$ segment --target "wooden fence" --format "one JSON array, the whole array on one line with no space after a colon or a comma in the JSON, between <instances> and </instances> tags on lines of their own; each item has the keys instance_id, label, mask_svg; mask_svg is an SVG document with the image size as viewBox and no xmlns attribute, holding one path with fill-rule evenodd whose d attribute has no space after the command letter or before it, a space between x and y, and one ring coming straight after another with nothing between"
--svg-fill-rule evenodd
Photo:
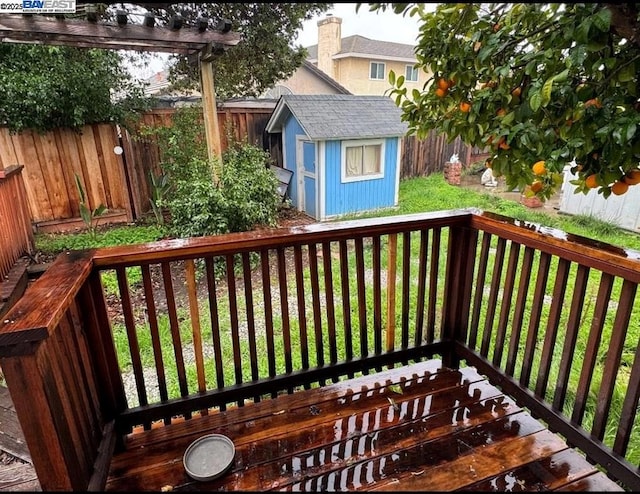
<instances>
[{"instance_id":1,"label":"wooden fence","mask_svg":"<svg viewBox=\"0 0 640 494\"><path fill-rule=\"evenodd\" d=\"M414 136L404 136L402 143L401 167L400 178L404 179L424 176L443 171L445 164L453 154L457 154L464 166L468 166L476 161L484 160L487 155L481 149L464 144L461 139L457 137L453 142L448 142L448 138L442 134L438 134L432 131L426 139L418 139Z\"/></svg>"},{"instance_id":2,"label":"wooden fence","mask_svg":"<svg viewBox=\"0 0 640 494\"><path fill-rule=\"evenodd\" d=\"M124 129L109 123L86 125L77 132L69 129L58 129L42 134L30 131L13 134L6 128L0 128L0 172L16 165L24 166L23 176L30 218L38 231L60 231L82 226L79 210L80 200L74 176L78 175L87 197L88 205L92 209L103 203L110 212L102 221L133 221L150 210L148 172L158 173L160 158L158 144L148 139L135 139ZM228 146L227 132L233 132L234 138L263 147L264 129L274 105L255 108L223 105L218 114L222 149ZM149 125L170 125L174 109L152 111L144 115L142 123ZM279 142L267 138L277 156ZM120 155L115 152L118 145L125 151Z\"/></svg>"},{"instance_id":3,"label":"wooden fence","mask_svg":"<svg viewBox=\"0 0 640 494\"><path fill-rule=\"evenodd\" d=\"M15 165L24 165L23 177L31 220L37 231L61 231L83 226L79 212L79 196L74 176L78 174L91 208L104 204L110 213L101 218L101 222L119 222L136 220L150 211L150 195L149 172L160 173L160 152L158 144L153 138L133 136L125 129L109 123L86 125L78 132L67 129L59 129L44 134L28 131L12 135L7 128L0 128L0 171ZM229 102L221 105L218 114L222 151L228 147L230 138L255 145L269 152L276 165L282 166L282 144L280 135L265 133L266 124L275 106L275 101L262 102ZM449 144L445 136L432 133L427 139L419 140L412 136L403 138L401 179L423 176L442 171L445 164L453 153L457 153L464 164L469 165L482 152L463 144L458 138ZM154 110L143 115L141 125L170 125L176 108ZM125 151L121 155L115 152L118 145Z\"/></svg>"},{"instance_id":4,"label":"wooden fence","mask_svg":"<svg viewBox=\"0 0 640 494\"><path fill-rule=\"evenodd\" d=\"M5 279L17 259L28 253L33 253L33 231L31 225L27 202L26 192L21 174L23 170L23 166L12 166L0 171L0 281Z\"/></svg>"},{"instance_id":5,"label":"wooden fence","mask_svg":"<svg viewBox=\"0 0 640 494\"><path fill-rule=\"evenodd\" d=\"M0 170L16 164L24 166L23 175L31 221L37 224L63 221L80 217L79 208L80 200L74 175L78 175L86 195L89 207L94 208L103 203L110 211L129 211L129 200L122 155L115 154L114 149L119 143L116 126L108 123L86 125L78 132L68 129L58 129L42 134L29 130L12 135L7 128L0 128Z\"/></svg>"}]
</instances>

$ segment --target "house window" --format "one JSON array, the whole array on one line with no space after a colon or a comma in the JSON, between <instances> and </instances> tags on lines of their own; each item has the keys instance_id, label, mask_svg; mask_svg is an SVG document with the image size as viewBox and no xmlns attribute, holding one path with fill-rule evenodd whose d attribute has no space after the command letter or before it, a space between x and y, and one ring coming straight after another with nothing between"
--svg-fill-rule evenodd
<instances>
[{"instance_id":1,"label":"house window","mask_svg":"<svg viewBox=\"0 0 640 494\"><path fill-rule=\"evenodd\" d=\"M369 140L367 141L346 141L342 143L342 181L345 182L382 178L384 175L383 170L384 140Z\"/></svg>"},{"instance_id":2,"label":"house window","mask_svg":"<svg viewBox=\"0 0 640 494\"><path fill-rule=\"evenodd\" d=\"M417 82L418 80L418 69L412 65L406 65L405 78L406 82Z\"/></svg>"},{"instance_id":3,"label":"house window","mask_svg":"<svg viewBox=\"0 0 640 494\"><path fill-rule=\"evenodd\" d=\"M370 62L370 79L380 80L384 80L385 68L385 64L377 62Z\"/></svg>"}]
</instances>

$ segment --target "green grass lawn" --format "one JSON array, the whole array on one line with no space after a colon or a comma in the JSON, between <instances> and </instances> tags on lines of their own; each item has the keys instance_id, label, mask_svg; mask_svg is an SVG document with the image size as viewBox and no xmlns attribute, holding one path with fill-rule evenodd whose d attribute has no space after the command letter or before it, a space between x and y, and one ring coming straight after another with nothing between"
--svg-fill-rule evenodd
<instances>
[{"instance_id":1,"label":"green grass lawn","mask_svg":"<svg viewBox=\"0 0 640 494\"><path fill-rule=\"evenodd\" d=\"M528 208L516 201L458 186L449 185L440 174L401 181L398 208L357 217L387 216L456 209L474 208L557 229L616 246L640 251L640 236L597 219L585 216L554 215ZM95 238L85 234L57 235L36 235L36 244L39 249L51 251L153 241L165 235L160 227L143 225L121 227L99 231ZM224 360L224 382L233 385L234 371L233 356L230 352L233 347L227 314L226 321L220 326ZM640 309L635 308L624 349L622 371L632 364L635 347L640 336ZM121 324L113 324L114 338L122 370L131 373L131 361L126 328ZM154 367L153 350L146 323L138 328L141 357L145 366ZM159 317L159 328L165 362L171 362L173 355L168 317L162 313ZM194 341L188 307L178 307L182 345L189 345ZM282 323L275 314L277 372L284 372L284 354L282 346L282 334L277 332ZM205 300L200 310L200 323L205 341L211 341L211 324ZM597 293L598 273L594 272L594 280L589 286L585 299L585 312L592 311ZM262 377L267 371L266 346L263 338L257 341L258 368ZM170 397L180 395L175 369L167 366L167 379ZM102 273L106 293L118 294L118 286L113 273ZM243 375L250 376L250 356L243 342L242 351ZM127 268L130 287L140 283L139 267ZM207 381L209 386L216 382L212 360L206 358ZM189 362L187 369L190 390L197 388L191 383L197 380L195 364ZM358 305L354 272L350 279L352 286L350 294L352 311ZM292 347L297 348L299 327L294 319L291 326ZM588 336L588 323L577 340L578 347L583 350ZM629 457L636 461L640 456L640 446L634 442L630 447ZM619 409L623 398L622 391L617 389L611 408ZM367 293L367 325L371 329L372 297ZM416 298L412 292L409 310L412 327L414 322ZM353 321L353 349L358 350L358 323ZM418 257L418 237L411 245L412 264ZM340 360L344 358L345 352L344 338L339 340L337 350ZM305 271L305 294L311 294L308 267ZM383 238L381 266L386 266L386 239ZM313 334L309 331L309 354L315 354ZM486 311L483 306L481 318L482 327L488 327ZM569 293L576 277L573 269L567 283ZM305 313L308 322L312 321L313 314L310 302ZM607 432L607 443L616 435L613 425ZM220 314L228 312L228 305L220 300ZM294 366L300 365L300 354L293 354ZM556 267L554 264L549 277L550 283L555 279ZM401 310L397 310L396 327L401 325ZM615 302L620 287L616 285L611 300ZM594 379L599 380L603 371L595 369ZM339 270L334 262L334 280L339 278ZM370 269L372 264L367 250L366 269ZM571 375L572 388L579 376ZM402 247L402 238L398 238L398 253ZM588 411L585 423L589 423L592 411ZM257 291L253 301L260 300L261 294ZM558 345L554 352L561 353L563 345ZM558 369L552 369L551 379L555 378ZM605 328L604 334L608 339L611 329ZM446 249L446 231L441 245ZM338 314L337 327L344 323ZM323 343L325 351L330 344L326 339ZM241 294L237 300L241 306L244 302ZM489 343L493 346L495 339L493 334ZM567 400L570 405L572 397L570 392ZM374 341L372 331L368 341ZM354 266L351 257L348 264ZM322 280L322 265L319 276ZM545 330L542 326L541 339Z\"/></svg>"}]
</instances>

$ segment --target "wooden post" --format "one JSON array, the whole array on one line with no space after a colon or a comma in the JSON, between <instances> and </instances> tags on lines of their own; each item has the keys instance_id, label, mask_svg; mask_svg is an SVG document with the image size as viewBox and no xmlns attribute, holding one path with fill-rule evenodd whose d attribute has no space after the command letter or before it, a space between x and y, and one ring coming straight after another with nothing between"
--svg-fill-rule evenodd
<instances>
[{"instance_id":1,"label":"wooden post","mask_svg":"<svg viewBox=\"0 0 640 494\"><path fill-rule=\"evenodd\" d=\"M397 234L389 234L388 241L388 246L389 250L388 259L387 288L387 351L393 351L395 344L395 321L396 313L395 309L396 281L397 240Z\"/></svg>"},{"instance_id":2,"label":"wooden post","mask_svg":"<svg viewBox=\"0 0 640 494\"><path fill-rule=\"evenodd\" d=\"M213 71L213 61L215 57L213 50L213 46L210 42L200 55L201 89L205 130L205 135L207 144L208 158L213 167L213 181L217 185L219 177L216 169L216 165L222 166L222 158L220 132L218 122Z\"/></svg>"}]
</instances>

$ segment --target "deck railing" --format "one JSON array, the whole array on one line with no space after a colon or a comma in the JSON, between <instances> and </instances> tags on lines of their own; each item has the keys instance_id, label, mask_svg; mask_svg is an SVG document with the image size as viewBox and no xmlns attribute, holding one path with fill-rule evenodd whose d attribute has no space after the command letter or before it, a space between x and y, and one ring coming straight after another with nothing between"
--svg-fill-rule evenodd
<instances>
[{"instance_id":1,"label":"deck railing","mask_svg":"<svg viewBox=\"0 0 640 494\"><path fill-rule=\"evenodd\" d=\"M100 489L104 484L112 452L132 429L154 427L325 383L439 355L447 366L473 365L490 378L629 489L640 487L637 463L640 456L636 409L640 392L640 359L637 355L640 316L635 293L640 276L640 254L594 243L555 231L474 211L444 212L319 224L270 231L252 232L64 254L26 294L0 328L0 359L43 489Z\"/></svg>"},{"instance_id":2,"label":"deck railing","mask_svg":"<svg viewBox=\"0 0 640 494\"><path fill-rule=\"evenodd\" d=\"M0 279L4 279L14 265L15 261L23 255L32 253L34 244L33 231L31 225L31 217L28 206L27 196L22 175L23 166L15 165L0 171Z\"/></svg>"}]
</instances>

